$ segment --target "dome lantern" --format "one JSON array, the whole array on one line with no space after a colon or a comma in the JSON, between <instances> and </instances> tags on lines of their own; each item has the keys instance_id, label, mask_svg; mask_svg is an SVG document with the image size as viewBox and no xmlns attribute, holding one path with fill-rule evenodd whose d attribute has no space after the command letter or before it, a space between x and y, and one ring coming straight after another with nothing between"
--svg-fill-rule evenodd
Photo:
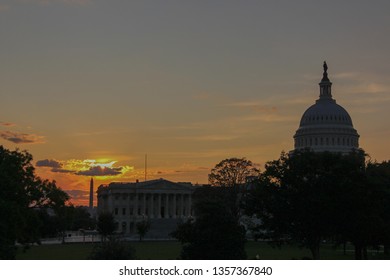
<instances>
[{"instance_id":1,"label":"dome lantern","mask_svg":"<svg viewBox=\"0 0 390 280\"><path fill-rule=\"evenodd\" d=\"M327 74L328 67L326 61L324 61L323 67L324 71L323 73L323 77L320 83L319 82L320 88L320 99L332 99L331 88L332 84L329 79L328 76L328 72Z\"/></svg>"},{"instance_id":2,"label":"dome lantern","mask_svg":"<svg viewBox=\"0 0 390 280\"><path fill-rule=\"evenodd\" d=\"M301 119L299 127L294 136L294 149L300 149L309 148L317 152L326 151L347 153L354 149L359 149L358 140L359 136L353 125L352 120L347 111L332 98L331 89L332 84L329 79L327 71L328 67L325 61L323 67L324 70L322 79L319 84L320 88L320 94L319 98L314 105L310 106L304 113Z\"/></svg>"}]
</instances>

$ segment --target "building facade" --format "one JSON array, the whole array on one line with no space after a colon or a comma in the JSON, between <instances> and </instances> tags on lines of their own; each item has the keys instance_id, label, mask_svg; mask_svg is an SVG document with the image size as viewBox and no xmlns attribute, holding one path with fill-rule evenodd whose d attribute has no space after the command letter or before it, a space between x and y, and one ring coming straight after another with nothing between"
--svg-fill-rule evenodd
<instances>
[{"instance_id":1,"label":"building facade","mask_svg":"<svg viewBox=\"0 0 390 280\"><path fill-rule=\"evenodd\" d=\"M309 148L316 152L320 152L325 151L347 153L359 148L359 136L356 130L353 126L352 119L346 110L341 106L337 104L335 99L333 99L331 90L332 86L327 73L328 67L325 61L323 67L324 70L322 79L319 84L320 88L320 93L319 98L314 105L310 106L304 113L301 119L299 127L294 136L294 150Z\"/></svg>"},{"instance_id":2,"label":"building facade","mask_svg":"<svg viewBox=\"0 0 390 280\"><path fill-rule=\"evenodd\" d=\"M105 212L111 212L114 216L115 220L118 225L117 230L126 236L137 235L136 223L146 220L150 223L150 228L146 236L150 238L168 238L170 233L176 229L177 224L186 220L193 216L192 203L192 195L196 187L189 183L176 183L162 179L142 182L128 183L111 183L107 185L100 185L97 191L98 209L98 213Z\"/></svg>"}]
</instances>

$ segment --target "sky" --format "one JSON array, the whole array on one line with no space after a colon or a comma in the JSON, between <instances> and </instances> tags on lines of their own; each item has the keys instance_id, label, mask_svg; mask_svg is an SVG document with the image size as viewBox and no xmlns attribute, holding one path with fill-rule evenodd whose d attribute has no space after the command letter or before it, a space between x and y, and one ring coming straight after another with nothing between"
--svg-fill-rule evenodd
<instances>
[{"instance_id":1,"label":"sky","mask_svg":"<svg viewBox=\"0 0 390 280\"><path fill-rule=\"evenodd\" d=\"M0 0L0 145L12 150L16 148L29 151L33 156L37 175L54 181L71 195L73 204L87 204L90 178L94 177L95 187L114 181L132 182L145 179L145 157L147 153L147 179L162 178L177 182L207 183L209 171L221 160L232 157L246 157L262 169L267 161L277 159L281 152L293 150L293 138L303 112L318 99L323 60L327 60L329 77L333 84L332 93L337 102L348 111L360 136L360 145L374 161L390 160L389 138L390 100L390 1L360 1L302 1L161 0Z\"/></svg>"}]
</instances>

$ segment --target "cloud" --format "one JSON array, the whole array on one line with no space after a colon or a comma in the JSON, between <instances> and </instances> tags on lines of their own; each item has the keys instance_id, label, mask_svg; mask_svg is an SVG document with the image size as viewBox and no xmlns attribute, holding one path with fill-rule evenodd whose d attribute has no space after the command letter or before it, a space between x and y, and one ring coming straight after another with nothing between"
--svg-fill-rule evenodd
<instances>
[{"instance_id":1,"label":"cloud","mask_svg":"<svg viewBox=\"0 0 390 280\"><path fill-rule=\"evenodd\" d=\"M89 198L89 193L88 191L80 190L66 190L66 192L70 195L72 199L76 199Z\"/></svg>"},{"instance_id":2,"label":"cloud","mask_svg":"<svg viewBox=\"0 0 390 280\"><path fill-rule=\"evenodd\" d=\"M93 166L94 167L90 167L90 169L82 171L79 171L75 173L76 175L91 176L114 176L122 174L122 171L123 167L111 168L109 167Z\"/></svg>"},{"instance_id":3,"label":"cloud","mask_svg":"<svg viewBox=\"0 0 390 280\"><path fill-rule=\"evenodd\" d=\"M40 160L36 162L36 166L41 167L50 167L55 168L57 169L62 167L62 165L59 161L48 159L43 159L45 160Z\"/></svg>"},{"instance_id":4,"label":"cloud","mask_svg":"<svg viewBox=\"0 0 390 280\"><path fill-rule=\"evenodd\" d=\"M16 125L16 124L8 122L0 122L0 126L8 127L12 127ZM1 10L1 5L0 7L0 12Z\"/></svg>"},{"instance_id":5,"label":"cloud","mask_svg":"<svg viewBox=\"0 0 390 280\"><path fill-rule=\"evenodd\" d=\"M44 138L43 136L39 136L35 134L29 134L17 132L5 131L0 131L0 137L11 142L18 144L30 144L45 143Z\"/></svg>"},{"instance_id":6,"label":"cloud","mask_svg":"<svg viewBox=\"0 0 390 280\"><path fill-rule=\"evenodd\" d=\"M36 166L39 167L51 167L51 170L49 171L56 173L76 173L76 170L63 169L64 165L62 162L56 160L48 159L43 159L45 160L40 160L36 162Z\"/></svg>"},{"instance_id":7,"label":"cloud","mask_svg":"<svg viewBox=\"0 0 390 280\"><path fill-rule=\"evenodd\" d=\"M37 161L36 166L46 168L44 167L49 167L52 169L50 171L54 173L68 173L73 175L86 176L117 176L125 174L127 171L135 169L134 167L125 165L116 167L115 165L116 161L105 161L105 162L89 159L81 160L77 159L63 160L44 159L44 160Z\"/></svg>"},{"instance_id":8,"label":"cloud","mask_svg":"<svg viewBox=\"0 0 390 280\"><path fill-rule=\"evenodd\" d=\"M52 167L51 172L58 173L76 173L76 171L74 170L70 170L59 168L53 168Z\"/></svg>"}]
</instances>

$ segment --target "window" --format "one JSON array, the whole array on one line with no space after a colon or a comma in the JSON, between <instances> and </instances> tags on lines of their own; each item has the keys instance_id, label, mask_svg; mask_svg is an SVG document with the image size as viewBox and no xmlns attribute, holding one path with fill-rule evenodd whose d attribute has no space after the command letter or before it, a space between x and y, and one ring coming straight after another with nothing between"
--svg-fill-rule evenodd
<instances>
[{"instance_id":1,"label":"window","mask_svg":"<svg viewBox=\"0 0 390 280\"><path fill-rule=\"evenodd\" d=\"M115 208L114 210L114 214L117 215L118 215L119 210L117 209L119 208Z\"/></svg>"},{"instance_id":2,"label":"window","mask_svg":"<svg viewBox=\"0 0 390 280\"><path fill-rule=\"evenodd\" d=\"M126 215L126 208L122 208L122 215Z\"/></svg>"}]
</instances>

